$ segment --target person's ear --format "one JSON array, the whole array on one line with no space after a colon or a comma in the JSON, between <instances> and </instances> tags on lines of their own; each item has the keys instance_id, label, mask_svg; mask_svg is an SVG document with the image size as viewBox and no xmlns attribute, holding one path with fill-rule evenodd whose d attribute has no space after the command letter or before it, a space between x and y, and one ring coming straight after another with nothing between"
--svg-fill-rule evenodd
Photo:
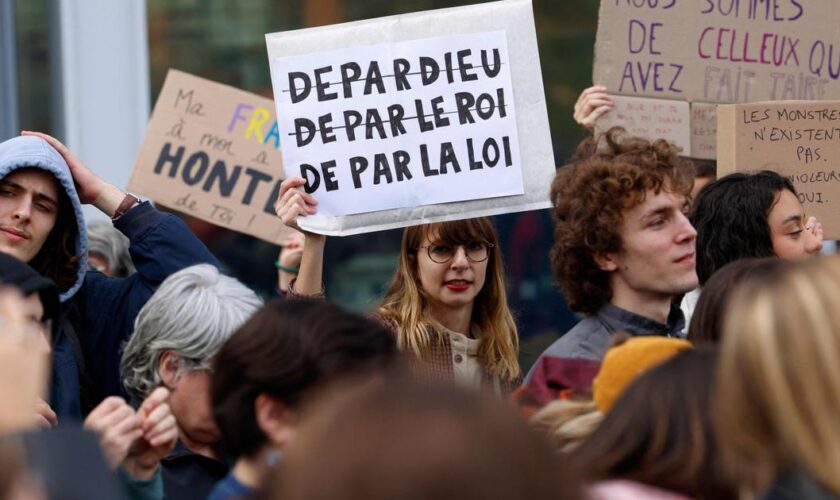
<instances>
[{"instance_id":1,"label":"person's ear","mask_svg":"<svg viewBox=\"0 0 840 500\"><path fill-rule=\"evenodd\" d=\"M158 373L164 386L170 390L174 389L177 384L179 368L180 368L180 357L172 351L165 351L159 360Z\"/></svg>"},{"instance_id":2,"label":"person's ear","mask_svg":"<svg viewBox=\"0 0 840 500\"><path fill-rule=\"evenodd\" d=\"M612 272L618 269L619 265L618 254L613 252L606 252L602 253L599 253L594 256L594 260L597 266L603 271L608 272Z\"/></svg>"},{"instance_id":3,"label":"person's ear","mask_svg":"<svg viewBox=\"0 0 840 500\"><path fill-rule=\"evenodd\" d=\"M257 425L267 437L270 443L282 449L291 442L296 433L296 415L288 406L274 398L265 394L260 394L256 399L254 405L256 420Z\"/></svg>"}]
</instances>

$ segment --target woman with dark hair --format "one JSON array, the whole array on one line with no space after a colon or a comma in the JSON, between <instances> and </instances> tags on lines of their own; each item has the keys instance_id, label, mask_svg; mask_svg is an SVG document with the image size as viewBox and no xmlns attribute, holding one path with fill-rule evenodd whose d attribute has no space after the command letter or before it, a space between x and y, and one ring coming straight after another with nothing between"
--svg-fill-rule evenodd
<instances>
[{"instance_id":1,"label":"woman with dark hair","mask_svg":"<svg viewBox=\"0 0 840 500\"><path fill-rule=\"evenodd\" d=\"M518 356L518 340L517 329L507 302L503 267L497 231L488 217L407 227L403 234L398 270L375 315L391 327L401 350L407 353L418 374L426 378L447 380L476 389L488 389L500 395L517 387L521 378ZM324 236L304 231L305 239L299 274L289 291L290 295L316 296L323 293L322 283ZM299 177L290 177L283 182L276 211L286 225L298 229L297 218L314 213L317 200L301 189L305 181Z\"/></svg>"},{"instance_id":2,"label":"woman with dark hair","mask_svg":"<svg viewBox=\"0 0 840 500\"><path fill-rule=\"evenodd\" d=\"M696 270L701 288L716 271L731 262L745 258L777 257L790 260L819 254L822 248L823 234L822 226L813 216L807 218L794 186L790 180L773 171L766 170L755 172L740 172L727 175L703 187L694 203L690 219L697 232L696 245ZM685 294L681 306L690 330L692 317L700 295L699 288Z\"/></svg>"},{"instance_id":3,"label":"woman with dark hair","mask_svg":"<svg viewBox=\"0 0 840 500\"><path fill-rule=\"evenodd\" d=\"M629 480L682 494L693 498L721 500L737 498L736 490L722 466L713 431L710 407L715 376L716 355L714 351L702 348L686 350L640 376L621 394L598 427L570 456L587 481L594 483L611 480Z\"/></svg>"},{"instance_id":4,"label":"woman with dark hair","mask_svg":"<svg viewBox=\"0 0 840 500\"><path fill-rule=\"evenodd\" d=\"M697 232L697 273L701 287L719 269L730 262L743 258L756 257L778 257L788 259L795 259L820 253L822 245L822 226L812 217L807 218L794 186L791 181L775 172L765 171L729 174L708 185L701 190L694 204L690 219Z\"/></svg>"},{"instance_id":5,"label":"woman with dark hair","mask_svg":"<svg viewBox=\"0 0 840 500\"><path fill-rule=\"evenodd\" d=\"M688 333L688 339L695 343L718 343L722 337L724 316L734 290L739 287L741 283L760 277L779 267L785 261L775 258L746 258L729 263L715 273L706 283L694 310Z\"/></svg>"},{"instance_id":6,"label":"woman with dark hair","mask_svg":"<svg viewBox=\"0 0 840 500\"><path fill-rule=\"evenodd\" d=\"M208 499L213 500L249 498L262 483L270 468L296 433L301 403L315 390L327 384L352 377L382 373L396 360L397 350L392 336L385 327L325 301L275 299L254 314L222 347L215 359L211 391L214 415L222 434L224 447L236 460L231 473L215 487Z\"/></svg>"}]
</instances>

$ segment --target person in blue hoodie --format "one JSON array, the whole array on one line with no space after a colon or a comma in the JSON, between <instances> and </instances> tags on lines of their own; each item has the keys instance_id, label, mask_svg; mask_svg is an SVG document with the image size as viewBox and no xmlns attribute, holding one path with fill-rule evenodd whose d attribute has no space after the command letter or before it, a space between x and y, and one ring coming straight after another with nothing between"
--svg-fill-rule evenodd
<instances>
[{"instance_id":1,"label":"person in blue hoodie","mask_svg":"<svg viewBox=\"0 0 840 500\"><path fill-rule=\"evenodd\" d=\"M89 169L58 140L38 132L24 132L22 136L0 143L0 251L18 257L58 285L62 305L61 317L53 342L53 371L49 403L60 421L77 421L107 396L124 394L119 371L120 346L131 334L137 313L165 278L183 268L200 263L209 263L218 267L218 261L179 218L158 211L149 204L105 181ZM111 278L88 268L86 233L81 204L92 204L113 220L114 226L129 238L131 255L138 272L129 278Z\"/></svg>"}]
</instances>

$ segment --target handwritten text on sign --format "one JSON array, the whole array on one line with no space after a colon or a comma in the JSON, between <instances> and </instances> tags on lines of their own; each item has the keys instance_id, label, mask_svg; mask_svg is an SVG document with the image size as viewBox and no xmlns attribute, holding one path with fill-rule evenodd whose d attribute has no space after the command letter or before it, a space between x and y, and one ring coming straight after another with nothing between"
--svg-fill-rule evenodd
<instances>
[{"instance_id":1,"label":"handwritten text on sign","mask_svg":"<svg viewBox=\"0 0 840 500\"><path fill-rule=\"evenodd\" d=\"M691 146L690 112L689 103L682 101L675 101L619 96L613 96L614 108L599 119L596 123L597 132L603 132L614 126L622 126L632 135L657 139L661 138L673 143L682 148L683 152L687 153Z\"/></svg>"},{"instance_id":2,"label":"handwritten text on sign","mask_svg":"<svg viewBox=\"0 0 840 500\"><path fill-rule=\"evenodd\" d=\"M252 235L274 243L282 242L289 231L274 214L274 204L278 196L280 184L284 178L280 150L280 136L270 99L170 69L154 110L129 185L131 190L149 197L158 203L224 227Z\"/></svg>"},{"instance_id":3,"label":"handwritten text on sign","mask_svg":"<svg viewBox=\"0 0 840 500\"><path fill-rule=\"evenodd\" d=\"M426 39L272 59L272 67L284 159L288 172L298 173L307 180L306 190L318 197L320 215L344 215L423 205L522 194L523 186L508 54L505 31Z\"/></svg>"},{"instance_id":4,"label":"handwritten text on sign","mask_svg":"<svg viewBox=\"0 0 840 500\"><path fill-rule=\"evenodd\" d=\"M714 134L714 109L709 104L763 101L840 99L840 33L837 28L840 14L840 2L817 0L601 0L593 78L595 83L607 86L611 93L704 103L691 118L692 144L691 157L715 158L715 143L709 140Z\"/></svg>"},{"instance_id":5,"label":"handwritten text on sign","mask_svg":"<svg viewBox=\"0 0 840 500\"><path fill-rule=\"evenodd\" d=\"M814 100L840 97L840 41L836 27L839 10L837 2L818 0L602 0L596 54L595 80L616 93L719 103L787 99Z\"/></svg>"},{"instance_id":6,"label":"handwritten text on sign","mask_svg":"<svg viewBox=\"0 0 840 500\"><path fill-rule=\"evenodd\" d=\"M840 102L834 101L812 102L798 101L784 101L722 106L718 109L718 133L727 136L731 140L719 142L719 175L735 170L772 169L790 179L796 187L799 199L809 214L816 215L822 222L828 238L835 239L840 238L840 220L837 216L837 205L840 201L840 166L837 161L840 156Z\"/></svg>"}]
</instances>

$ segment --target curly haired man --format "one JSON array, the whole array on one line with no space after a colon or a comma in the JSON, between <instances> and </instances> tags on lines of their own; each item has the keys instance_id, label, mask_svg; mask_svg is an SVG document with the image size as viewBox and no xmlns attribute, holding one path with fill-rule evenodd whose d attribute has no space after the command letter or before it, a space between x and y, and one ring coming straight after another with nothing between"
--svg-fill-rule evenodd
<instances>
[{"instance_id":1,"label":"curly haired man","mask_svg":"<svg viewBox=\"0 0 840 500\"><path fill-rule=\"evenodd\" d=\"M555 227L555 244L551 252L553 275L560 286L571 309L586 316L541 355L538 365L545 357L600 360L606 352L611 334L621 330L632 335L682 336L685 323L682 313L673 301L699 284L694 264L696 232L687 217L693 180L693 167L688 161L678 158L678 149L663 140L653 142L626 135L622 129L613 129L600 137L587 139L580 144L574 161L558 170L551 189Z\"/></svg>"}]
</instances>

